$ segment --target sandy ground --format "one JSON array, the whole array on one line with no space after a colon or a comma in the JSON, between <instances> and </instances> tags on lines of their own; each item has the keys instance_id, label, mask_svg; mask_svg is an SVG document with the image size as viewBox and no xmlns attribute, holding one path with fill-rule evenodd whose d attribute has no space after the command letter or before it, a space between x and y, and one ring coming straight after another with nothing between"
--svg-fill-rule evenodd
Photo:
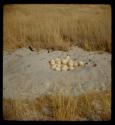
<instances>
[{"instance_id":1,"label":"sandy ground","mask_svg":"<svg viewBox=\"0 0 115 125\"><path fill-rule=\"evenodd\" d=\"M98 91L111 89L111 54L105 52L100 54L99 52L88 52L81 49L77 47L73 47L72 49L67 52L57 51L53 51L49 53L48 52L47 50L40 50L39 52L33 51L28 50L30 49L24 48L16 50L14 53L9 54L6 52L4 52L3 59L3 97L6 98L19 99L19 98L23 99L27 98L29 99L33 99L39 96L44 95L56 94L71 95L79 95L90 92L95 90ZM65 72L65 71L60 72L52 70L49 65L49 60L55 58L59 57L62 58L66 56L68 53L72 58L73 59L81 60L87 62L88 64L83 67L81 67L74 69L75 70ZM92 65L96 64L96 66Z\"/></svg>"}]
</instances>

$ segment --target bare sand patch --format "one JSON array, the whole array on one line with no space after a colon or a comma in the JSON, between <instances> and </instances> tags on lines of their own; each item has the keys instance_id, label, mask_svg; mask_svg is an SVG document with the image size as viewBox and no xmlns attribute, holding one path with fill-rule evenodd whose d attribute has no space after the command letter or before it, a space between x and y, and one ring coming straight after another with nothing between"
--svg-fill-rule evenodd
<instances>
[{"instance_id":1,"label":"bare sand patch","mask_svg":"<svg viewBox=\"0 0 115 125\"><path fill-rule=\"evenodd\" d=\"M33 99L42 95L63 95L76 96L87 93L91 91L99 91L111 89L111 54L106 53L98 54L98 52L88 52L81 49L77 47L73 47L72 49L66 52L60 51L53 51L49 53L48 54L47 50L42 50L38 53L37 51L30 51L29 49L25 48L19 49L17 50L13 53L9 54L5 52L3 58L3 97L5 98L18 99L26 99L24 98ZM88 63L83 67L77 68L71 71L65 72L57 72L50 69L49 65L49 61L53 58L59 57L62 58L66 56L68 54L73 58L71 59L82 60Z\"/></svg>"}]
</instances>

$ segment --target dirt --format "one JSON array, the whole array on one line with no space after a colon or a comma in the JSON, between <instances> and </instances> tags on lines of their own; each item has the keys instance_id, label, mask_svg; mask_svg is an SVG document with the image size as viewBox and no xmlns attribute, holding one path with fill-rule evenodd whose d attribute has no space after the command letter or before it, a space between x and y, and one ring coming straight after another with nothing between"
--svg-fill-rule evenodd
<instances>
[{"instance_id":1,"label":"dirt","mask_svg":"<svg viewBox=\"0 0 115 125\"><path fill-rule=\"evenodd\" d=\"M52 95L58 94L65 95L78 96L82 94L87 93L91 91L99 91L111 89L111 54L104 52L100 54L98 53L100 52L89 52L85 51L82 49L77 47L73 47L72 49L66 52L60 51L53 51L48 53L48 51L46 50L40 50L39 52L35 51L36 50L32 51L29 49L25 48L17 49L15 52L11 53L4 52L3 55L3 98L20 99L24 99L28 98L29 99L33 99L39 96L44 95ZM54 71L50 68L49 64L49 60L59 57L60 58L66 57L68 53L71 57L72 59L81 60L85 62L86 63L84 67L79 67L71 71L66 71L68 72L62 71L63 72Z\"/></svg>"}]
</instances>

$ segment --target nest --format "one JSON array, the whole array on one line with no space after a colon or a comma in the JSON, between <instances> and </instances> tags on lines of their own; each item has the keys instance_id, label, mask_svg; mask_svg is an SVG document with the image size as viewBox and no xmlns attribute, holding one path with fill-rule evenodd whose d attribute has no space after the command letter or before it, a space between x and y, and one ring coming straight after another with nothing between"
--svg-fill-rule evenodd
<instances>
[{"instance_id":1,"label":"nest","mask_svg":"<svg viewBox=\"0 0 115 125\"><path fill-rule=\"evenodd\" d=\"M59 59L61 58L52 59L49 61L50 67L52 70L59 71L68 71L73 70L78 67L84 66L86 64L82 61L72 60L70 56L65 57L67 58Z\"/></svg>"}]
</instances>

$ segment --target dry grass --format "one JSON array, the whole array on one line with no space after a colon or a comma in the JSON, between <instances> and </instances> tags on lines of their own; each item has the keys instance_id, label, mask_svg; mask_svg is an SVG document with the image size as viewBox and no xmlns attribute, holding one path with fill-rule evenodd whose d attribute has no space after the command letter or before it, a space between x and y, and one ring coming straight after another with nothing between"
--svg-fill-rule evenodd
<instances>
[{"instance_id":1,"label":"dry grass","mask_svg":"<svg viewBox=\"0 0 115 125\"><path fill-rule=\"evenodd\" d=\"M4 34L3 38L4 42L4 49L8 51L12 51L18 48L23 47L27 47L31 45L37 49L41 48L50 49L52 48L62 50L66 50L72 46L76 45L81 47L87 50L102 50L106 51L111 52L111 6L109 5L71 5L73 4L67 5L56 5L54 4L50 5L44 4L46 5L40 4L36 5L32 4L28 5L20 5L22 4L17 5L13 4L15 5L5 5L4 8L3 26Z\"/></svg>"},{"instance_id":2,"label":"dry grass","mask_svg":"<svg viewBox=\"0 0 115 125\"><path fill-rule=\"evenodd\" d=\"M4 119L11 120L79 120L86 120L84 119L93 120L102 120L106 121L107 120L111 120L111 92L109 91L103 91L101 92L92 92L86 95L84 95L77 97L68 97L56 95L54 96L48 96L38 97L37 99L29 101L30 100L18 100L4 99L3 102L3 107Z\"/></svg>"}]
</instances>

